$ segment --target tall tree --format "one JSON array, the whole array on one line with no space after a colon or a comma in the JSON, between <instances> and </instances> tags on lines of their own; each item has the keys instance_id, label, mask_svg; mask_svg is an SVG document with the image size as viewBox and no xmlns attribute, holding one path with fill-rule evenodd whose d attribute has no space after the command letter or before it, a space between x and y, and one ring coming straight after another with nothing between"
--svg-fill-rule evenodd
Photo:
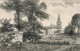
<instances>
[{"instance_id":1,"label":"tall tree","mask_svg":"<svg viewBox=\"0 0 80 51\"><path fill-rule=\"evenodd\" d=\"M23 5L24 5L24 9L23 12L27 17L28 18L28 22L27 22L28 23L27 26L29 26L27 27L28 30L27 31L28 31L28 34L31 34L33 36L33 35L37 35L38 34L41 33L41 30L43 29L43 26L39 22L38 20L40 19L40 20L48 19L48 14L45 11L47 8L46 4L44 2L43 3L39 3L39 0L24 0ZM31 38L33 41L34 37L33 38ZM36 36L35 37L36 37Z\"/></svg>"},{"instance_id":2,"label":"tall tree","mask_svg":"<svg viewBox=\"0 0 80 51\"><path fill-rule=\"evenodd\" d=\"M15 11L16 15L17 13L18 21L18 29L20 32L20 24L19 20L20 16L20 13L23 7L22 6L22 1L20 0L9 0L7 1L3 1L5 2L1 4L1 8L2 8L7 11Z\"/></svg>"},{"instance_id":3,"label":"tall tree","mask_svg":"<svg viewBox=\"0 0 80 51\"><path fill-rule=\"evenodd\" d=\"M72 26L75 26L73 27L78 28L78 34L80 34L80 14L78 13L76 14L72 17L72 21L71 22Z\"/></svg>"}]
</instances>

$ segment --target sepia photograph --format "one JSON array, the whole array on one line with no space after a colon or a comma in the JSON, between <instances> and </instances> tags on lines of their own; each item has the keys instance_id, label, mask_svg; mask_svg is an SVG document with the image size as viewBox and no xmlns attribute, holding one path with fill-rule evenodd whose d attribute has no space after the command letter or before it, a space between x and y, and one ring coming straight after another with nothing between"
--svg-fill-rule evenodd
<instances>
[{"instance_id":1,"label":"sepia photograph","mask_svg":"<svg viewBox=\"0 0 80 51\"><path fill-rule=\"evenodd\" d=\"M80 51L80 0L0 0L0 51Z\"/></svg>"}]
</instances>

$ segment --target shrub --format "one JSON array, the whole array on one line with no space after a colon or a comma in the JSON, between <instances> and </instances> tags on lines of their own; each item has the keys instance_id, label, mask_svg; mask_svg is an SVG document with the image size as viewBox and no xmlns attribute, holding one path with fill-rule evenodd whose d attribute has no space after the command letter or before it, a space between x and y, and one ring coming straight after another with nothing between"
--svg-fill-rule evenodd
<instances>
[{"instance_id":1,"label":"shrub","mask_svg":"<svg viewBox=\"0 0 80 51\"><path fill-rule=\"evenodd\" d=\"M17 51L21 51L24 47L23 43L18 41L16 42L11 44L11 47L15 48Z\"/></svg>"},{"instance_id":2,"label":"shrub","mask_svg":"<svg viewBox=\"0 0 80 51\"><path fill-rule=\"evenodd\" d=\"M55 42L46 41L48 42L43 41L39 41L34 43L35 44L45 44L56 45L69 45L70 43L65 41L61 42L58 41L58 42L53 41Z\"/></svg>"},{"instance_id":3,"label":"shrub","mask_svg":"<svg viewBox=\"0 0 80 51\"><path fill-rule=\"evenodd\" d=\"M40 38L41 40L41 36L37 34L28 32L24 32L23 35L23 42L26 42L26 38L28 40L30 40L30 42L34 42L39 41Z\"/></svg>"}]
</instances>

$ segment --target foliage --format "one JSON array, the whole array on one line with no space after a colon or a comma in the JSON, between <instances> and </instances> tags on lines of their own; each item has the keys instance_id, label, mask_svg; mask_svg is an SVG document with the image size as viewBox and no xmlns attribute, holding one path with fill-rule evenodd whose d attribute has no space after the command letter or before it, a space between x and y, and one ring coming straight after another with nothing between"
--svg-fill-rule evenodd
<instances>
[{"instance_id":1,"label":"foliage","mask_svg":"<svg viewBox=\"0 0 80 51\"><path fill-rule=\"evenodd\" d=\"M80 14L78 13L76 14L72 17L71 25L72 24L74 26L79 26L80 20Z\"/></svg>"},{"instance_id":2,"label":"foliage","mask_svg":"<svg viewBox=\"0 0 80 51\"><path fill-rule=\"evenodd\" d=\"M46 41L40 41L33 43L36 44L45 44L56 45L69 45L71 43L67 41L61 41L63 42L57 41L58 42L52 41L54 42Z\"/></svg>"},{"instance_id":3,"label":"foliage","mask_svg":"<svg viewBox=\"0 0 80 51\"><path fill-rule=\"evenodd\" d=\"M23 11L26 16L27 14L28 20L28 21L31 21L33 19L35 20L37 18L44 19L42 18L47 19L48 18L48 14L43 11L42 8L44 8L43 5L46 6L46 4L45 3L41 3L40 6L38 2L36 3L35 4L35 0L34 1L33 3L32 0L26 0L23 2L24 6L24 10ZM31 20L30 20L30 19L31 19Z\"/></svg>"},{"instance_id":4,"label":"foliage","mask_svg":"<svg viewBox=\"0 0 80 51\"><path fill-rule=\"evenodd\" d=\"M3 35L3 40L2 38L0 42L1 46L0 49L1 47L1 51L6 51L4 50L8 51L10 49L8 49L10 46L12 42L12 39L16 38L14 37L15 33L5 33L4 37Z\"/></svg>"},{"instance_id":5,"label":"foliage","mask_svg":"<svg viewBox=\"0 0 80 51\"><path fill-rule=\"evenodd\" d=\"M38 39L41 39L41 36L37 34L34 34L30 32L24 32L23 35L24 33L23 37L24 39L23 40L25 43L26 39L29 40L31 40L29 41L33 43L40 40Z\"/></svg>"},{"instance_id":6,"label":"foliage","mask_svg":"<svg viewBox=\"0 0 80 51\"><path fill-rule=\"evenodd\" d=\"M78 28L78 34L80 34L80 14L78 13L76 14L72 17L72 19L71 23L73 27Z\"/></svg>"},{"instance_id":7,"label":"foliage","mask_svg":"<svg viewBox=\"0 0 80 51\"><path fill-rule=\"evenodd\" d=\"M27 30L27 33L26 33L27 35L26 35L26 38L27 36L30 36L29 38L30 38L30 41L32 39L32 40L35 39L36 40L36 37L40 36L36 34L40 34L42 31L41 30L43 29L43 26L39 23L39 21L38 21L39 18L40 20L48 19L48 14L44 12L44 9L46 9L47 7L45 3L39 3L39 0L36 1L36 0L24 0L23 5L24 5L24 9L23 9L23 12L27 17L28 19L26 31ZM23 35L24 37L25 35ZM30 35L27 34L30 34ZM26 34L24 33L24 34ZM37 36L35 37L35 36ZM45 7L44 6L45 6ZM31 38L30 37L31 37Z\"/></svg>"},{"instance_id":8,"label":"foliage","mask_svg":"<svg viewBox=\"0 0 80 51\"><path fill-rule=\"evenodd\" d=\"M42 10L47 9L47 7L45 3L43 2L41 3L40 4L40 8L42 8L44 9Z\"/></svg>"},{"instance_id":9,"label":"foliage","mask_svg":"<svg viewBox=\"0 0 80 51\"><path fill-rule=\"evenodd\" d=\"M22 6L22 1L20 0L9 0L7 1L3 1L5 2L1 4L1 8L9 12L10 11L15 11L16 15L17 13L18 20L17 18L18 22L18 28L20 32L20 24L19 23L20 19L19 21L20 16L20 12L21 12L23 7Z\"/></svg>"},{"instance_id":10,"label":"foliage","mask_svg":"<svg viewBox=\"0 0 80 51\"><path fill-rule=\"evenodd\" d=\"M1 7L7 11L18 11L16 10L21 11L22 6L21 2L22 4L21 0L7 0L9 1L5 1L3 2L5 3L1 4Z\"/></svg>"},{"instance_id":11,"label":"foliage","mask_svg":"<svg viewBox=\"0 0 80 51\"><path fill-rule=\"evenodd\" d=\"M4 35L0 37L1 38L0 42L1 44L1 48L6 48L4 49L8 48L8 46L11 42L11 40L15 37L12 35L16 34L13 32L14 28L13 30L13 26L14 25L10 24L10 20L5 19L3 20L2 21L2 26L0 28L1 35L2 34ZM11 33L12 32L14 33Z\"/></svg>"},{"instance_id":12,"label":"foliage","mask_svg":"<svg viewBox=\"0 0 80 51\"><path fill-rule=\"evenodd\" d=\"M11 23L10 25L10 20L5 19L4 21L3 19L2 26L0 28L0 32L3 32L1 33L6 32L13 31L13 27L12 29L13 25Z\"/></svg>"},{"instance_id":13,"label":"foliage","mask_svg":"<svg viewBox=\"0 0 80 51\"><path fill-rule=\"evenodd\" d=\"M66 27L64 30L64 33L72 36L75 32L74 31L74 26L73 28L71 24L70 24L67 26Z\"/></svg>"},{"instance_id":14,"label":"foliage","mask_svg":"<svg viewBox=\"0 0 80 51\"><path fill-rule=\"evenodd\" d=\"M70 24L65 28L64 33L71 35L75 34L75 29L78 28L78 31L77 31L79 35L80 31L80 14L78 13L76 14L72 17L71 24Z\"/></svg>"},{"instance_id":15,"label":"foliage","mask_svg":"<svg viewBox=\"0 0 80 51\"><path fill-rule=\"evenodd\" d=\"M17 42L19 41L16 42L11 44L11 48L12 47L16 49L16 51L21 51L24 47L24 46L22 42Z\"/></svg>"},{"instance_id":16,"label":"foliage","mask_svg":"<svg viewBox=\"0 0 80 51\"><path fill-rule=\"evenodd\" d=\"M6 1L2 4L1 5L2 8L8 11L15 11L16 16L15 17L15 21L16 25L15 25L18 29L19 31L24 28L25 28L26 32L34 35L34 37L36 36L40 36L36 34L38 34L42 33L43 26L39 23L39 19L40 20L48 19L48 14L46 12L47 7L45 3L44 2L40 3L39 0L23 0L25 1L17 0L9 0L7 1ZM28 21L26 22L21 20L21 15L20 17L21 13L23 13L28 19ZM17 20L19 21L16 21ZM24 25L24 23L25 23L25 24ZM33 39L33 38L32 37L32 39Z\"/></svg>"},{"instance_id":17,"label":"foliage","mask_svg":"<svg viewBox=\"0 0 80 51\"><path fill-rule=\"evenodd\" d=\"M12 35L15 35L15 33L7 33L9 34L6 33L2 40L0 42L3 43L11 43L11 40L15 37Z\"/></svg>"}]
</instances>

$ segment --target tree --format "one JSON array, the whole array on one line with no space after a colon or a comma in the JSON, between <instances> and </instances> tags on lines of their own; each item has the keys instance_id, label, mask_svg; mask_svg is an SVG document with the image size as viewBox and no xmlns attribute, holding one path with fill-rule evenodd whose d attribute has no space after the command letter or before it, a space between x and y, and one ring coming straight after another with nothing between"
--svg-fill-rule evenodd
<instances>
[{"instance_id":1,"label":"tree","mask_svg":"<svg viewBox=\"0 0 80 51\"><path fill-rule=\"evenodd\" d=\"M78 34L80 34L80 14L78 13L76 14L72 17L72 21L71 22L72 26L75 26L73 27L78 28Z\"/></svg>"},{"instance_id":2,"label":"tree","mask_svg":"<svg viewBox=\"0 0 80 51\"><path fill-rule=\"evenodd\" d=\"M13 31L13 27L12 29L13 25L11 23L10 25L10 20L5 19L4 21L3 19L2 26L0 28L0 32L3 32L1 33L6 32Z\"/></svg>"},{"instance_id":3,"label":"tree","mask_svg":"<svg viewBox=\"0 0 80 51\"><path fill-rule=\"evenodd\" d=\"M64 33L72 36L75 32L74 31L74 27L70 24L67 26L66 27L64 30Z\"/></svg>"},{"instance_id":4,"label":"tree","mask_svg":"<svg viewBox=\"0 0 80 51\"><path fill-rule=\"evenodd\" d=\"M35 41L36 39L36 41L40 39L41 39L40 35L37 34L42 33L42 31L40 31L44 28L37 22L32 23L34 22L27 22L26 25L26 32L23 33L23 40L26 41L26 39L33 41ZM35 27L33 27L34 24Z\"/></svg>"},{"instance_id":5,"label":"tree","mask_svg":"<svg viewBox=\"0 0 80 51\"><path fill-rule=\"evenodd\" d=\"M23 13L27 16L28 20L26 27L27 26L26 30L27 28L27 33L25 34L29 35L27 34L32 34L30 35L34 37L36 36L36 35L42 32L41 29L42 31L43 27L39 22L39 18L41 20L48 19L48 15L49 14L45 13L45 11L47 8L46 4L43 2L44 3L39 3L39 0L24 0L23 4L24 6L24 8ZM33 39L32 37L31 39ZM45 7L44 8L44 6L45 6ZM24 36L25 36L25 35L24 34ZM24 37L24 39L25 39L25 38ZM34 38L34 39L35 39L36 38ZM35 36L34 36L34 35L35 35Z\"/></svg>"},{"instance_id":6,"label":"tree","mask_svg":"<svg viewBox=\"0 0 80 51\"><path fill-rule=\"evenodd\" d=\"M69 25L65 27L64 32L65 33L69 34L71 29L71 24L69 24Z\"/></svg>"},{"instance_id":7,"label":"tree","mask_svg":"<svg viewBox=\"0 0 80 51\"><path fill-rule=\"evenodd\" d=\"M2 8L7 11L9 12L10 11L15 11L15 13L17 14L18 20L17 18L18 22L18 29L20 32L20 21L19 23L20 19L19 21L20 16L20 12L21 12L23 7L22 6L22 1L20 0L7 0L9 1L5 1L2 5L1 3L1 8Z\"/></svg>"}]
</instances>

